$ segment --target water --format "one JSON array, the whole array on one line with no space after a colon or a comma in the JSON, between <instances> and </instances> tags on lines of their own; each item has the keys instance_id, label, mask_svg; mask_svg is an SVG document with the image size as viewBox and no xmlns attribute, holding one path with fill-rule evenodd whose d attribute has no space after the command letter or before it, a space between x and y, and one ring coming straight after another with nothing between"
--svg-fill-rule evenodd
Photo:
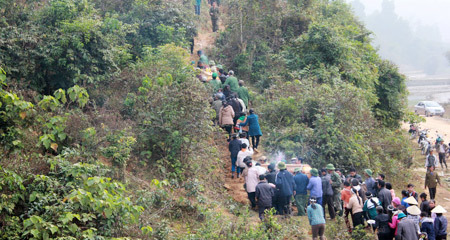
<instances>
[{"instance_id":1,"label":"water","mask_svg":"<svg viewBox=\"0 0 450 240\"><path fill-rule=\"evenodd\" d=\"M427 100L431 101L435 101L439 103L450 103L450 76L440 76L436 77L422 76L409 76L407 82L407 88L409 92L408 101L410 107L418 103L416 102Z\"/></svg>"}]
</instances>

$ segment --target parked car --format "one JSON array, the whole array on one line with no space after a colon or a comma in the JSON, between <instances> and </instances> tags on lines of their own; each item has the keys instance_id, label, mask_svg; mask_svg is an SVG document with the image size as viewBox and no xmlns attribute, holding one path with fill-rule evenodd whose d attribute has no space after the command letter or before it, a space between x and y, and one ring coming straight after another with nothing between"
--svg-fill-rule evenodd
<instances>
[{"instance_id":1,"label":"parked car","mask_svg":"<svg viewBox=\"0 0 450 240\"><path fill-rule=\"evenodd\" d=\"M429 116L433 116L437 115L442 117L444 115L445 111L443 107L439 104L437 102L431 101L422 101L415 105L415 113L418 114L422 114L428 117Z\"/></svg>"}]
</instances>

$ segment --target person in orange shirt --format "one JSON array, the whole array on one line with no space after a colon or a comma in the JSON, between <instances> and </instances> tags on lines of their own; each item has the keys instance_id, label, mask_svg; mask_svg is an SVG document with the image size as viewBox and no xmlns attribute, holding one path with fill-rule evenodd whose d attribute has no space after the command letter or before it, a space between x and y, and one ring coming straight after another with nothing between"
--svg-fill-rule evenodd
<instances>
[{"instance_id":1,"label":"person in orange shirt","mask_svg":"<svg viewBox=\"0 0 450 240\"><path fill-rule=\"evenodd\" d=\"M344 218L347 228L349 232L352 232L352 228L348 217L350 213L350 212L347 208L347 206L352 195L351 190L351 186L349 182L345 180L344 184L344 188L341 192L341 200L343 201L344 213Z\"/></svg>"}]
</instances>

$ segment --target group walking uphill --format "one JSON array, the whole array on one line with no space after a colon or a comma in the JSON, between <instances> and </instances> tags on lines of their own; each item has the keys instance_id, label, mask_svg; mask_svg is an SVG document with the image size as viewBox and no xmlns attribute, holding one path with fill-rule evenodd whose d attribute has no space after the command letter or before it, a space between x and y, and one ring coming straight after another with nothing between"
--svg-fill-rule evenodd
<instances>
[{"instance_id":1,"label":"group walking uphill","mask_svg":"<svg viewBox=\"0 0 450 240\"><path fill-rule=\"evenodd\" d=\"M211 19L212 25L212 30L213 32L217 32L218 28L218 24L220 13L219 14L219 9L221 1L219 0L208 0L208 4L210 4L210 8L209 13ZM194 5L195 13L196 15L200 15L201 14L201 10L202 0L195 0Z\"/></svg>"}]
</instances>

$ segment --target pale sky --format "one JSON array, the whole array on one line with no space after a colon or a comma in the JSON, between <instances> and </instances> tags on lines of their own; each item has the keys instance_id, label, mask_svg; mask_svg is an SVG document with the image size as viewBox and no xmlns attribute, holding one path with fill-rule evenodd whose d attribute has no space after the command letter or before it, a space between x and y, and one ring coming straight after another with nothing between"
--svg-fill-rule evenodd
<instances>
[{"instance_id":1,"label":"pale sky","mask_svg":"<svg viewBox=\"0 0 450 240\"><path fill-rule=\"evenodd\" d=\"M393 0L395 4L396 8L396 13L401 17L407 20L411 23L416 23L420 22L424 25L436 25L439 27L440 31L442 37L445 42L450 42L450 0ZM383 0L359 0L364 4L366 8L366 14L370 14L374 11L381 10L381 4ZM347 0L348 2L352 2L354 0Z\"/></svg>"}]
</instances>

